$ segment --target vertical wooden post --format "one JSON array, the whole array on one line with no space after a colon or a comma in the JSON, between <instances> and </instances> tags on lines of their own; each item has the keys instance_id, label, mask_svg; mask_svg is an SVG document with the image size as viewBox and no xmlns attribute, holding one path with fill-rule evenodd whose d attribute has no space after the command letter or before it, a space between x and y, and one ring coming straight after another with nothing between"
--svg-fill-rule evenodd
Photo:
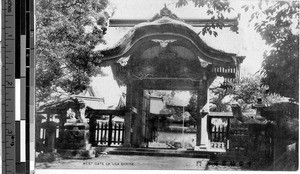
<instances>
[{"instance_id":1,"label":"vertical wooden post","mask_svg":"<svg viewBox=\"0 0 300 174\"><path fill-rule=\"evenodd\" d=\"M151 139L151 137L149 133L149 122L150 106L150 96L144 89L144 94L145 110L145 141L148 148L149 139Z\"/></svg>"},{"instance_id":2,"label":"vertical wooden post","mask_svg":"<svg viewBox=\"0 0 300 174\"><path fill-rule=\"evenodd\" d=\"M207 120L207 124L208 138L211 142L212 140L212 132L211 119L212 121L211 117L208 117Z\"/></svg>"},{"instance_id":3,"label":"vertical wooden post","mask_svg":"<svg viewBox=\"0 0 300 174\"><path fill-rule=\"evenodd\" d=\"M121 144L124 144L124 141L125 137L124 139L125 135L125 125L123 123L122 128L122 135Z\"/></svg>"},{"instance_id":4,"label":"vertical wooden post","mask_svg":"<svg viewBox=\"0 0 300 174\"><path fill-rule=\"evenodd\" d=\"M108 131L108 146L111 146L112 140L112 115L109 115Z\"/></svg>"},{"instance_id":5,"label":"vertical wooden post","mask_svg":"<svg viewBox=\"0 0 300 174\"><path fill-rule=\"evenodd\" d=\"M197 106L196 110L197 126L196 141L196 146L200 146L201 142L201 125L202 123L201 124L202 121L200 113L200 106L202 95L201 97L202 93L200 87L201 89L201 85L199 85L197 93Z\"/></svg>"},{"instance_id":6,"label":"vertical wooden post","mask_svg":"<svg viewBox=\"0 0 300 174\"><path fill-rule=\"evenodd\" d=\"M91 146L96 146L95 136L96 130L96 120L95 118L91 116L91 118L89 120L89 127L90 125L89 132L90 132L89 143L93 145ZM97 140L98 142L98 139Z\"/></svg>"},{"instance_id":7,"label":"vertical wooden post","mask_svg":"<svg viewBox=\"0 0 300 174\"><path fill-rule=\"evenodd\" d=\"M121 137L120 139L121 133L121 124L119 122L118 127L118 140L117 141L119 145L121 142Z\"/></svg>"},{"instance_id":8,"label":"vertical wooden post","mask_svg":"<svg viewBox=\"0 0 300 174\"><path fill-rule=\"evenodd\" d=\"M146 121L146 114L144 113L146 109L145 106L144 101L145 103L144 98L144 91L141 87L138 91L138 114L140 129L142 131L139 131L139 144L140 146L144 144L145 144L146 134L145 136L146 123L145 125Z\"/></svg>"},{"instance_id":9,"label":"vertical wooden post","mask_svg":"<svg viewBox=\"0 0 300 174\"><path fill-rule=\"evenodd\" d=\"M98 123L97 126L97 142L99 142L99 135L100 137L100 144L104 143L103 142L103 133L104 127L103 123L101 123L101 127L100 128L100 123Z\"/></svg>"},{"instance_id":10,"label":"vertical wooden post","mask_svg":"<svg viewBox=\"0 0 300 174\"><path fill-rule=\"evenodd\" d=\"M114 136L114 138L113 143L116 144L117 128L117 123L115 123L114 125L113 123Z\"/></svg>"},{"instance_id":11,"label":"vertical wooden post","mask_svg":"<svg viewBox=\"0 0 300 174\"><path fill-rule=\"evenodd\" d=\"M226 131L226 143L225 141L226 145L226 148L229 149L229 145L228 147L229 143L229 140L230 136L229 138L230 124L230 118L228 118L228 121Z\"/></svg>"},{"instance_id":12,"label":"vertical wooden post","mask_svg":"<svg viewBox=\"0 0 300 174\"><path fill-rule=\"evenodd\" d=\"M108 126L106 122L104 125L104 137L103 135L104 139L104 143L107 143L108 141L107 136L107 132Z\"/></svg>"},{"instance_id":13,"label":"vertical wooden post","mask_svg":"<svg viewBox=\"0 0 300 174\"><path fill-rule=\"evenodd\" d=\"M201 111L203 107L204 107L207 102L207 93L208 83L206 77L202 77L204 78L200 81L198 88L197 95L197 111L196 109L197 115L197 129L196 142L196 146L200 146L201 144L202 125L202 117L205 115L202 115L202 111Z\"/></svg>"},{"instance_id":14,"label":"vertical wooden post","mask_svg":"<svg viewBox=\"0 0 300 174\"><path fill-rule=\"evenodd\" d=\"M142 125L141 118L142 98L143 100L141 93L142 90L141 89L136 83L135 85L136 88L133 88L132 91L132 106L137 110L133 111L131 125L133 131L131 135L131 146L138 147L140 147L141 143Z\"/></svg>"},{"instance_id":15,"label":"vertical wooden post","mask_svg":"<svg viewBox=\"0 0 300 174\"><path fill-rule=\"evenodd\" d=\"M46 136L45 135L46 129L44 127L42 130L42 137L43 141L45 141L46 137L45 139ZM45 144L46 143L44 143L44 144Z\"/></svg>"},{"instance_id":16,"label":"vertical wooden post","mask_svg":"<svg viewBox=\"0 0 300 174\"><path fill-rule=\"evenodd\" d=\"M48 137L50 130L49 132L49 127L45 127L44 130L44 134L43 132L44 136L43 134L45 144L44 142L45 147L44 145L45 149L47 149L48 148L49 140L47 137ZM50 120L50 114L47 113L46 116L46 123L49 124Z\"/></svg>"},{"instance_id":17,"label":"vertical wooden post","mask_svg":"<svg viewBox=\"0 0 300 174\"><path fill-rule=\"evenodd\" d=\"M131 127L132 115L132 111L127 111L125 115L124 122L125 129L124 138L124 146L127 147L131 147ZM130 83L128 84L127 84L126 101L126 106L127 108L131 108L132 106L132 84Z\"/></svg>"},{"instance_id":18,"label":"vertical wooden post","mask_svg":"<svg viewBox=\"0 0 300 174\"><path fill-rule=\"evenodd\" d=\"M217 126L215 126L214 129L214 142L215 142L219 141L216 139L218 138L217 135Z\"/></svg>"},{"instance_id":19,"label":"vertical wooden post","mask_svg":"<svg viewBox=\"0 0 300 174\"><path fill-rule=\"evenodd\" d=\"M65 111L62 111L58 114L60 114L60 131L59 135L60 133L59 138L60 136L63 143L65 140L64 136L65 138L65 132L64 128L65 130L64 123L65 125L67 118L66 120L67 110L63 110Z\"/></svg>"}]
</instances>

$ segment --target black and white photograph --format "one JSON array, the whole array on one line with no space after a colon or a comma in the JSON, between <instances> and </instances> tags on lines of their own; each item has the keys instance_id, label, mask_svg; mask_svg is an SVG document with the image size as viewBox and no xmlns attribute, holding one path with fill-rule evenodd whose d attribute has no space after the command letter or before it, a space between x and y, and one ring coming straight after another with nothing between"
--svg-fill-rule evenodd
<instances>
[{"instance_id":1,"label":"black and white photograph","mask_svg":"<svg viewBox=\"0 0 300 174\"><path fill-rule=\"evenodd\" d=\"M63 0L35 0L35 82L34 149L34 166L36 174L59 170L86 171L97 171L128 170L167 171L253 171L298 171L299 121L299 1L259 0Z\"/></svg>"}]
</instances>

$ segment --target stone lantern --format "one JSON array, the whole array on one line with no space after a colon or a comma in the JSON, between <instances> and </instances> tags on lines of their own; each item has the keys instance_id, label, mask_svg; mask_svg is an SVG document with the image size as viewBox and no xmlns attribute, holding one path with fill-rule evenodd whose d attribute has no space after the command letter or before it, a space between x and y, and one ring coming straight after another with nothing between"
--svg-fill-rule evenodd
<instances>
[{"instance_id":1,"label":"stone lantern","mask_svg":"<svg viewBox=\"0 0 300 174\"><path fill-rule=\"evenodd\" d=\"M265 120L264 116L263 118L261 114L264 108L266 108L265 104L262 103L262 99L260 98L258 98L257 101L257 103L251 107L254 109L256 109L256 113L254 117L255 119L260 120Z\"/></svg>"}]
</instances>

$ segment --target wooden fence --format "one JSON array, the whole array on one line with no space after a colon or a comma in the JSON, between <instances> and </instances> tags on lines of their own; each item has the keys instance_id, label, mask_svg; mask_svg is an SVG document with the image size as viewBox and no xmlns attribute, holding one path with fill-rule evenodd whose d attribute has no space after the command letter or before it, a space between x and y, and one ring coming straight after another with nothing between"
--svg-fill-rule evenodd
<instances>
[{"instance_id":1,"label":"wooden fence","mask_svg":"<svg viewBox=\"0 0 300 174\"><path fill-rule=\"evenodd\" d=\"M238 151L241 153L245 153L249 150L250 132L248 125L231 125L229 133L230 138L230 142L229 149L231 151Z\"/></svg>"},{"instance_id":2,"label":"wooden fence","mask_svg":"<svg viewBox=\"0 0 300 174\"><path fill-rule=\"evenodd\" d=\"M213 126L211 129L210 135L211 139L211 148L219 148L223 149L227 148L228 138L228 126L221 125L219 126Z\"/></svg>"},{"instance_id":3,"label":"wooden fence","mask_svg":"<svg viewBox=\"0 0 300 174\"><path fill-rule=\"evenodd\" d=\"M229 136L230 142L229 151L233 151L238 152L248 157L259 158L257 157L262 157L262 159L270 160L268 161L272 160L274 151L273 150L274 137L273 135L274 125L266 124L265 125L261 124L246 124L238 125L232 124L230 127Z\"/></svg>"},{"instance_id":4,"label":"wooden fence","mask_svg":"<svg viewBox=\"0 0 300 174\"><path fill-rule=\"evenodd\" d=\"M212 128L211 135L211 142L225 142L227 139L228 134L227 129L225 126L215 126Z\"/></svg>"},{"instance_id":5,"label":"wooden fence","mask_svg":"<svg viewBox=\"0 0 300 174\"><path fill-rule=\"evenodd\" d=\"M96 127L95 138L95 143L96 145L115 146L119 146L123 144L124 142L124 124L122 123L114 123L98 122Z\"/></svg>"}]
</instances>

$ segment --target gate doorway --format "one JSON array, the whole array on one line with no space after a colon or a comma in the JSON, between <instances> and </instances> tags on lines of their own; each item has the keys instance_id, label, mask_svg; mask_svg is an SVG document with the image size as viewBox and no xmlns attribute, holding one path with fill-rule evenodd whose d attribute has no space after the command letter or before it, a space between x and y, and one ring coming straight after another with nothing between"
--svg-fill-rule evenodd
<instances>
[{"instance_id":1,"label":"gate doorway","mask_svg":"<svg viewBox=\"0 0 300 174\"><path fill-rule=\"evenodd\" d=\"M145 90L148 95L149 93L149 110L146 118L147 134L146 134L148 142L147 141L147 146L151 148L177 148L192 149L196 144L197 122L196 118L197 94L195 91L189 90L182 91L176 90Z\"/></svg>"},{"instance_id":2,"label":"gate doorway","mask_svg":"<svg viewBox=\"0 0 300 174\"><path fill-rule=\"evenodd\" d=\"M145 114L146 107L142 107L147 104L144 91L149 90L193 90L197 92L197 105L195 110L197 123L196 138L196 150L206 149L208 145L206 142L202 141L204 134L207 134L207 115L208 111L205 107L208 101L208 91L209 87L216 77L220 76L224 77L225 81L234 81L234 79L239 77L239 68L244 58L238 55L217 50L207 45L199 36L196 32L189 27L167 8L164 8L153 20L142 25L138 25L128 32L118 43L115 47L101 51L101 62L100 66L111 66L114 77L120 86L126 86L126 108L129 108L124 119L125 124L124 147L146 147L150 137L147 123L147 114Z\"/></svg>"}]
</instances>

